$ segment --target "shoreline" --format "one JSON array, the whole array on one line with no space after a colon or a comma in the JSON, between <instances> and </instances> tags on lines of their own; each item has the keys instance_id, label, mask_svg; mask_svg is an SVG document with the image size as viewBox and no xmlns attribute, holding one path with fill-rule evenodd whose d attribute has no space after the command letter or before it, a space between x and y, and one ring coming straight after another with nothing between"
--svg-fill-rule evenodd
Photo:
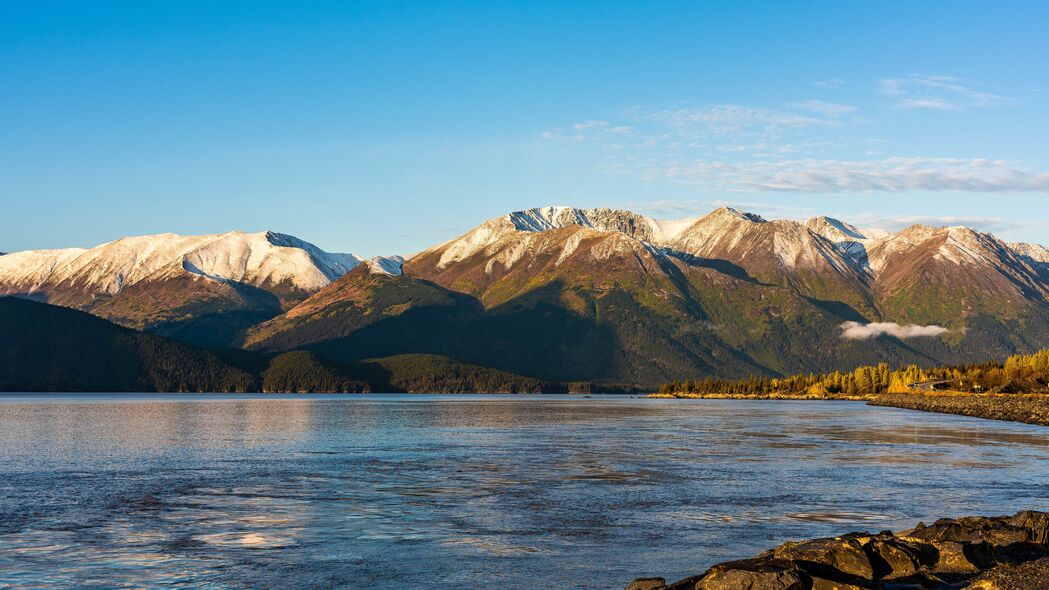
<instances>
[{"instance_id":1,"label":"shoreline","mask_svg":"<svg viewBox=\"0 0 1049 590\"><path fill-rule=\"evenodd\" d=\"M1049 426L1049 395L1039 394L963 394L941 395L919 394L885 394L872 397L868 405L965 416L992 420L1016 422L1045 426Z\"/></svg>"},{"instance_id":2,"label":"shoreline","mask_svg":"<svg viewBox=\"0 0 1049 590\"><path fill-rule=\"evenodd\" d=\"M815 401L865 401L869 406L889 407L1002 421L1016 422L1044 426L1049 426L1049 394L977 394L958 392L914 392L910 393L890 393L853 396L833 395L814 396L791 394L746 395L730 394L650 394L648 398L663 399L741 399Z\"/></svg>"},{"instance_id":3,"label":"shoreline","mask_svg":"<svg viewBox=\"0 0 1049 590\"><path fill-rule=\"evenodd\" d=\"M914 529L898 532L854 532L835 537L785 543L751 558L717 564L700 574L669 584L662 577L638 578L626 586L626 590L729 590L743 588L755 590L846 590L884 589L973 590L1033 590L1049 588L1049 512L1023 511L1011 516L941 519L928 526L919 522Z\"/></svg>"}]
</instances>

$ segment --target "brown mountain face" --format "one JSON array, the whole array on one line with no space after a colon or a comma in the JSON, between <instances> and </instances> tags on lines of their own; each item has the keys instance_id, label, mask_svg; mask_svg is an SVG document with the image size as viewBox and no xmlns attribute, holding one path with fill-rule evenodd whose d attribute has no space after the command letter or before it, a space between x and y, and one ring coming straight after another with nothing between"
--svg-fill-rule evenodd
<instances>
[{"instance_id":1,"label":"brown mountain face","mask_svg":"<svg viewBox=\"0 0 1049 590\"><path fill-rule=\"evenodd\" d=\"M868 256L877 279L872 286L880 305L888 314L903 321L922 323L934 321L962 324L969 318L986 315L1005 320L1031 313L1042 313L1049 291L1049 287L1039 278L1037 270L1006 244L993 236L962 227L937 228L915 225L901 232L889 240L880 241L870 249Z\"/></svg>"},{"instance_id":2,"label":"brown mountain face","mask_svg":"<svg viewBox=\"0 0 1049 590\"><path fill-rule=\"evenodd\" d=\"M866 238L854 227L824 217L804 222L770 221L726 208L684 222L659 222L628 212L550 208L514 213L488 222L460 237L420 253L403 264L404 276L378 278L355 272L251 333L249 345L270 351L301 345L337 360L416 352L434 353L548 379L574 379L649 384L671 378L838 369L866 362L923 363L979 359L1046 343L1044 287L1024 259L991 237L977 239L989 253L971 268L935 250L945 245L954 253L954 239L917 239L910 231L880 239ZM890 335L860 341L841 338L845 321L938 324L951 330L946 336L903 340ZM926 300L952 302L922 315ZM1023 303L1001 305L1003 295ZM954 284L960 297L945 292ZM958 314L965 305L975 313Z\"/></svg>"}]
</instances>

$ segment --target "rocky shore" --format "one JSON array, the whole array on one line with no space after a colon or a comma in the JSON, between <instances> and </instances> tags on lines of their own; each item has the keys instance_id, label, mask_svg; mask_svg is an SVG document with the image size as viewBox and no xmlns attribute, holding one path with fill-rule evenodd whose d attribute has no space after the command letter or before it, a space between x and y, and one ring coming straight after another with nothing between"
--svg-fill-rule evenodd
<instances>
[{"instance_id":1,"label":"rocky shore","mask_svg":"<svg viewBox=\"0 0 1049 590\"><path fill-rule=\"evenodd\" d=\"M887 406L915 410L962 415L990 419L1011 421L1042 425L1049 425L1049 396L1038 394L886 394L872 397L868 403L875 406Z\"/></svg>"},{"instance_id":2,"label":"rocky shore","mask_svg":"<svg viewBox=\"0 0 1049 590\"><path fill-rule=\"evenodd\" d=\"M830 400L867 401L869 405L892 407L931 412L952 414L1049 426L1049 394L976 394L949 392L927 392L915 391L910 393L890 394L845 395L837 394L813 395L781 394L777 393L757 395L711 394L690 394L686 393L666 394L659 393L646 396L652 398L683 399L747 399L817 401Z\"/></svg>"},{"instance_id":3,"label":"rocky shore","mask_svg":"<svg viewBox=\"0 0 1049 590\"><path fill-rule=\"evenodd\" d=\"M851 533L839 537L787 543L752 558L715 565L704 573L670 584L661 578L640 578L627 585L627 590L959 590L1049 590L1049 512L1023 511L1013 516L942 519L928 526L920 523L914 529L897 533Z\"/></svg>"}]
</instances>

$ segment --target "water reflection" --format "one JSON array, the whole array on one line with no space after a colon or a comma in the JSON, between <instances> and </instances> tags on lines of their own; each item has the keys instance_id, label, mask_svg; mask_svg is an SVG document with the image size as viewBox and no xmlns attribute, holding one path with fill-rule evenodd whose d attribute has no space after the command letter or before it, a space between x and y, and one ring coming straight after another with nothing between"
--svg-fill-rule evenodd
<instances>
[{"instance_id":1,"label":"water reflection","mask_svg":"<svg viewBox=\"0 0 1049 590\"><path fill-rule=\"evenodd\" d=\"M1003 513L1049 505L1049 433L1038 427L832 402L758 402L443 396L109 398L80 396L39 399L0 398L0 585L91 585L279 587L383 586L620 587L626 580L648 573L683 576L716 561L749 555L786 538L813 537L854 529L882 530L956 513Z\"/></svg>"}]
</instances>

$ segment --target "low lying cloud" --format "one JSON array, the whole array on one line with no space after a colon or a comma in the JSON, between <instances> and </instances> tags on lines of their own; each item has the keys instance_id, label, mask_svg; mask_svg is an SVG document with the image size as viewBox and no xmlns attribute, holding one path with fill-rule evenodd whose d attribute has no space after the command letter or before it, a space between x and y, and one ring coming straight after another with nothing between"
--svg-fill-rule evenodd
<instances>
[{"instance_id":1,"label":"low lying cloud","mask_svg":"<svg viewBox=\"0 0 1049 590\"><path fill-rule=\"evenodd\" d=\"M900 325L894 322L876 322L864 324L859 322L850 321L841 324L843 338L851 340L866 340L884 335L902 339L921 337L934 337L950 332L946 328L935 325L922 326L913 324L907 325Z\"/></svg>"}]
</instances>

